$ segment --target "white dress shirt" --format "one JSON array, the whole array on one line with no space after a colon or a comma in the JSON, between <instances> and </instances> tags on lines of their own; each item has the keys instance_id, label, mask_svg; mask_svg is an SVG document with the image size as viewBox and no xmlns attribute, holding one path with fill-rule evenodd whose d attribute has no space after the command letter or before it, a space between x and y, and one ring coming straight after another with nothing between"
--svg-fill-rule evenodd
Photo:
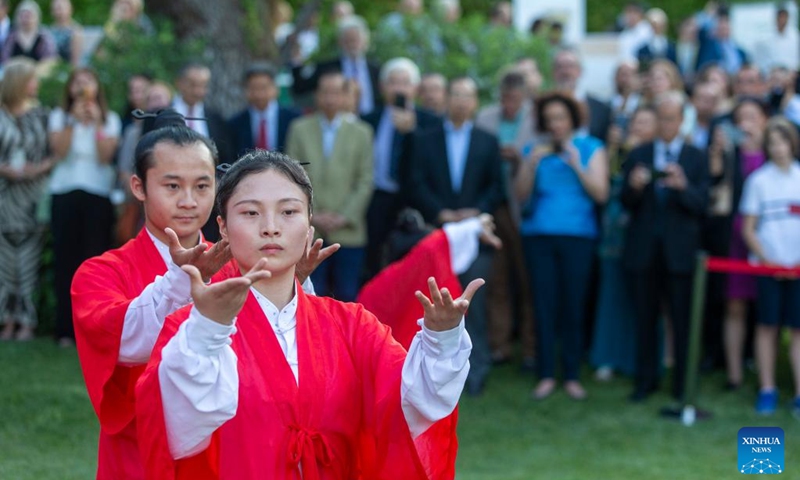
<instances>
[{"instance_id":1,"label":"white dress shirt","mask_svg":"<svg viewBox=\"0 0 800 480\"><path fill-rule=\"evenodd\" d=\"M359 114L366 114L370 112L374 109L374 104L373 87L370 75L368 64L364 56L354 59L345 56L341 58L342 74L348 79L353 79L357 81L360 89L359 110Z\"/></svg>"},{"instance_id":2,"label":"white dress shirt","mask_svg":"<svg viewBox=\"0 0 800 480\"><path fill-rule=\"evenodd\" d=\"M213 432L237 413L239 386L236 354L230 346L232 336L236 331L235 325L222 325L202 316L196 309L192 309L189 319L181 325L177 333L164 348L158 374L170 450L174 458L184 458L198 453L207 447ZM434 423L450 414L456 406L469 372L469 360L472 344L462 319L458 326L450 331L438 332L427 330L421 318L417 323L422 327L413 340L402 368L401 406L413 437L421 435ZM273 330L295 378L299 382L297 355L296 322L297 295L280 312L268 299L253 291ZM443 227L450 246L451 262L454 273L463 273L478 255L478 236L482 230L479 219L473 218Z\"/></svg>"},{"instance_id":3,"label":"white dress shirt","mask_svg":"<svg viewBox=\"0 0 800 480\"><path fill-rule=\"evenodd\" d=\"M444 124L447 158L450 174L451 184L454 192L460 192L468 155L473 124L473 121L466 121L458 129L447 119Z\"/></svg>"},{"instance_id":4,"label":"white dress shirt","mask_svg":"<svg viewBox=\"0 0 800 480\"><path fill-rule=\"evenodd\" d=\"M277 150L278 138L279 109L277 101L272 100L264 110L257 110L252 106L248 107L250 117L253 145L257 146L260 133L260 122L262 118L266 118L267 142L270 150Z\"/></svg>"},{"instance_id":5,"label":"white dress shirt","mask_svg":"<svg viewBox=\"0 0 800 480\"><path fill-rule=\"evenodd\" d=\"M0 23L0 47L3 45L10 34L10 28L11 22L7 15Z\"/></svg>"},{"instance_id":6,"label":"white dress shirt","mask_svg":"<svg viewBox=\"0 0 800 480\"><path fill-rule=\"evenodd\" d=\"M342 114L337 114L330 122L323 114L319 114L318 117L322 134L322 142L323 154L327 160L332 154L338 132L342 122Z\"/></svg>"},{"instance_id":7,"label":"white dress shirt","mask_svg":"<svg viewBox=\"0 0 800 480\"><path fill-rule=\"evenodd\" d=\"M760 42L757 49L756 61L763 72L768 72L775 67L784 67L790 70L797 70L800 65L800 36L796 27L787 24L783 32L774 31Z\"/></svg>"},{"instance_id":8,"label":"white dress shirt","mask_svg":"<svg viewBox=\"0 0 800 480\"><path fill-rule=\"evenodd\" d=\"M375 189L387 192L394 193L398 191L399 187L396 181L392 176L392 161L395 130L392 120L392 107L387 106L384 109L376 130L374 140L374 181Z\"/></svg>"},{"instance_id":9,"label":"white dress shirt","mask_svg":"<svg viewBox=\"0 0 800 480\"><path fill-rule=\"evenodd\" d=\"M632 60L637 58L638 51L641 47L649 42L653 35L652 27L647 20L641 20L637 25L632 28L623 30L618 36L619 54L621 60Z\"/></svg>"},{"instance_id":10,"label":"white dress shirt","mask_svg":"<svg viewBox=\"0 0 800 480\"><path fill-rule=\"evenodd\" d=\"M656 170L663 171L669 163L677 163L679 159L681 151L683 147L684 141L680 135L667 144L660 139L655 141L654 160L654 166ZM668 155L672 156L672 162L668 161Z\"/></svg>"},{"instance_id":11,"label":"white dress shirt","mask_svg":"<svg viewBox=\"0 0 800 480\"><path fill-rule=\"evenodd\" d=\"M185 117L189 117L205 119L204 103L200 102L194 105L190 108L181 97L176 95L173 101L173 108L179 113ZM186 120L187 126L198 133L206 137L210 138L207 122L206 120Z\"/></svg>"}]
</instances>

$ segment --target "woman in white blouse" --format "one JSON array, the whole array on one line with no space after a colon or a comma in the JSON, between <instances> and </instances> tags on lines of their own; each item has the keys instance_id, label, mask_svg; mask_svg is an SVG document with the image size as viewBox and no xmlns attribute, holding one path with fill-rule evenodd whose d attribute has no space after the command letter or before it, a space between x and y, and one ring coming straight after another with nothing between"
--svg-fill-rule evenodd
<instances>
[{"instance_id":1,"label":"woman in white blouse","mask_svg":"<svg viewBox=\"0 0 800 480\"><path fill-rule=\"evenodd\" d=\"M49 138L54 157L59 161L54 170L49 187L52 198L52 222L56 299L56 337L62 346L74 345L71 308L70 287L73 274L84 260L102 253L111 247L114 212L110 197L115 177L114 168L111 163L120 135L120 120L116 113L109 110L101 86L95 73L91 69L80 68L73 71L67 83L63 108L54 109L49 118Z\"/></svg>"}]
</instances>

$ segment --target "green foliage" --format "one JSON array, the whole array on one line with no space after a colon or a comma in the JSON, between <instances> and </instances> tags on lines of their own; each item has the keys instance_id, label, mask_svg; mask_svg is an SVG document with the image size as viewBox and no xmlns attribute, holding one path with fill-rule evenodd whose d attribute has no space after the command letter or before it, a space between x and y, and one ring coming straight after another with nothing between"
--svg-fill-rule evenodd
<instances>
[{"instance_id":1,"label":"green foliage","mask_svg":"<svg viewBox=\"0 0 800 480\"><path fill-rule=\"evenodd\" d=\"M96 70L105 86L110 106L114 111L121 111L126 105L127 84L124 80L137 73L148 73L155 78L171 82L177 72L188 60L200 57L203 50L203 42L197 40L178 42L169 22L158 22L155 35L143 35L135 25L121 25L116 36L112 38L106 37L101 43L91 62L92 67Z\"/></svg>"},{"instance_id":2,"label":"green foliage","mask_svg":"<svg viewBox=\"0 0 800 480\"><path fill-rule=\"evenodd\" d=\"M542 40L510 30L489 27L484 15L470 15L457 23L450 24L428 16L416 19L405 18L401 24L393 28L381 23L374 27L371 39L370 57L381 63L396 57L409 57L418 65L423 73L438 72L449 78L468 75L477 82L482 100L489 100L496 90L498 75L506 66L523 57L531 57L536 59L545 78L549 78L550 62L548 47ZM329 27L322 27L321 32L320 49L315 58L328 58L336 55L335 32Z\"/></svg>"},{"instance_id":3,"label":"green foliage","mask_svg":"<svg viewBox=\"0 0 800 480\"><path fill-rule=\"evenodd\" d=\"M108 20L113 0L71 0L73 7L74 17L76 21L84 25L103 25ZM51 22L50 8L51 0L36 0L42 11L43 23L47 24ZM12 13L16 7L23 0L10 0Z\"/></svg>"},{"instance_id":4,"label":"green foliage","mask_svg":"<svg viewBox=\"0 0 800 480\"><path fill-rule=\"evenodd\" d=\"M622 13L624 6L631 0L586 0L587 10L587 30L591 32L608 31L613 31L615 26L615 22L618 15ZM703 0L672 0L668 2L648 2L651 6L660 8L664 10L670 20L670 27L671 32L676 33L680 22L698 11L702 10L707 2Z\"/></svg>"}]
</instances>

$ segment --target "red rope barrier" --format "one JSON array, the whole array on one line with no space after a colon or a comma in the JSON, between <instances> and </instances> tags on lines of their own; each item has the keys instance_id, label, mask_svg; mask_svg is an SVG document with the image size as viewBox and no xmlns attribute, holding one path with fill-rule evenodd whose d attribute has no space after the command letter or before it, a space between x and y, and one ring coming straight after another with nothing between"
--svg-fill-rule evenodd
<instances>
[{"instance_id":1,"label":"red rope barrier","mask_svg":"<svg viewBox=\"0 0 800 480\"><path fill-rule=\"evenodd\" d=\"M795 268L768 266L759 264L753 264L745 260L739 260L717 257L709 257L706 266L706 270L710 272L747 274L765 276L791 276L800 277L800 268Z\"/></svg>"}]
</instances>

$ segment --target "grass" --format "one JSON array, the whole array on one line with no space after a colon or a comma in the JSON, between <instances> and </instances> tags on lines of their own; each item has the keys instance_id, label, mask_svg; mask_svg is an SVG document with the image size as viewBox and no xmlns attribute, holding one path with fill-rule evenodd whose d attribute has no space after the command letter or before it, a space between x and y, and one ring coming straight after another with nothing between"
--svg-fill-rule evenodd
<instances>
[{"instance_id":1,"label":"grass","mask_svg":"<svg viewBox=\"0 0 800 480\"><path fill-rule=\"evenodd\" d=\"M792 417L785 406L788 396L782 397L782 407L774 417L762 418L753 413L754 378L738 393L721 392L723 377L718 374L703 377L699 406L713 411L713 417L690 427L659 417L658 410L671 402L666 394L657 394L644 404L632 405L625 400L631 383L623 378L601 385L585 378L590 397L586 402L571 401L561 390L545 401L535 402L528 397L534 378L519 374L513 365L494 369L485 395L479 399L465 398L460 405L458 480L599 479L740 479L737 469L737 431L744 426L780 426L785 430L786 478L800 478L800 422ZM75 351L58 349L50 340L40 339L28 344L0 343L0 479L22 480L93 479L96 466L97 423L87 397ZM784 393L789 392L788 366L782 361L781 383Z\"/></svg>"}]
</instances>

